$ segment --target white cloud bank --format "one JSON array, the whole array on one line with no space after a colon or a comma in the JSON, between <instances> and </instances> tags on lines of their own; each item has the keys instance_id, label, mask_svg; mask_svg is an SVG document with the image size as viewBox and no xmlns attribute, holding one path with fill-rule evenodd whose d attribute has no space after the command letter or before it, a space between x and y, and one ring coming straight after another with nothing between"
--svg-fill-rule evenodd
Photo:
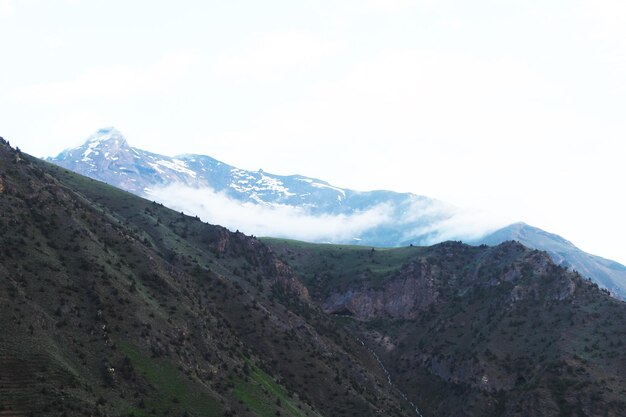
<instances>
[{"instance_id":1,"label":"white cloud bank","mask_svg":"<svg viewBox=\"0 0 626 417\"><path fill-rule=\"evenodd\" d=\"M430 245L449 240L461 240L465 242L476 242L481 238L494 231L515 222L515 219L494 215L483 210L473 209L459 209L443 203L433 203L431 206L426 208L427 212L415 212L419 215L426 217L428 213L440 209L444 210L436 220L417 227L407 229L404 235L405 240L408 241L415 236L426 236L422 244Z\"/></svg>"},{"instance_id":2,"label":"white cloud bank","mask_svg":"<svg viewBox=\"0 0 626 417\"><path fill-rule=\"evenodd\" d=\"M397 234L399 239L407 242L418 237L425 238L421 243L433 244L450 239L472 241L508 223L489 215L483 211L457 209L442 202L418 200L399 216L392 204L384 203L376 205L368 209L350 214L337 214L313 215L304 208L286 205L273 205L239 201L210 188L195 188L178 184L150 190L149 197L175 210L200 217L203 221L224 226L232 230L239 230L245 233L260 236L285 237L304 241L345 243L357 241L362 235L378 227L388 227L398 230L407 229Z\"/></svg>"},{"instance_id":3,"label":"white cloud bank","mask_svg":"<svg viewBox=\"0 0 626 417\"><path fill-rule=\"evenodd\" d=\"M385 204L378 205L368 210L349 215L344 214L315 216L298 207L283 205L262 205L250 202L242 202L234 200L209 188L200 189L178 185L171 185L166 187L155 189L150 192L150 197L173 209L199 216L203 221L224 226L232 230L237 229L245 233L260 236L287 237L300 240L337 242L352 239L371 227L392 222L391 207Z\"/></svg>"}]
</instances>

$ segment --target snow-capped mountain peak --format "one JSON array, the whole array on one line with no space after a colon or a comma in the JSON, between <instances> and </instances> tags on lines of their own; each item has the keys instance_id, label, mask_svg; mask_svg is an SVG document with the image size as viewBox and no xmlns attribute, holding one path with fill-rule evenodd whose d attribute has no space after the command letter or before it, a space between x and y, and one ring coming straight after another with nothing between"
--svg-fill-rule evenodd
<instances>
[{"instance_id":1,"label":"snow-capped mountain peak","mask_svg":"<svg viewBox=\"0 0 626 417\"><path fill-rule=\"evenodd\" d=\"M209 188L217 192L223 193L236 200L258 204L285 204L293 206L303 205L312 210L339 212L344 211L343 202L346 197L346 190L331 186L325 182L317 179L298 176L284 176L274 175L263 170L253 171L242 170L203 155L184 154L173 157L155 154L130 146L120 131L112 127L108 127L99 130L89 137L83 145L63 152L57 156L48 160L65 167L147 197L155 188L175 184L179 184L200 189Z\"/></svg>"},{"instance_id":2,"label":"snow-capped mountain peak","mask_svg":"<svg viewBox=\"0 0 626 417\"><path fill-rule=\"evenodd\" d=\"M109 170L118 173L116 168L122 163L127 163L133 160L133 154L132 149L121 132L113 127L101 128L93 134L80 146L63 151L55 158L48 158L49 161L60 164L64 164L70 169L77 171L83 171L92 177L98 172L105 172Z\"/></svg>"},{"instance_id":3,"label":"snow-capped mountain peak","mask_svg":"<svg viewBox=\"0 0 626 417\"><path fill-rule=\"evenodd\" d=\"M85 143L78 148L88 147L90 149L98 148L102 147L118 149L129 146L125 138L120 131L112 127L108 127L99 130L89 137Z\"/></svg>"},{"instance_id":4,"label":"snow-capped mountain peak","mask_svg":"<svg viewBox=\"0 0 626 417\"><path fill-rule=\"evenodd\" d=\"M101 141L118 140L125 141L124 137L120 131L113 127L106 127L100 129L88 138L87 142Z\"/></svg>"}]
</instances>

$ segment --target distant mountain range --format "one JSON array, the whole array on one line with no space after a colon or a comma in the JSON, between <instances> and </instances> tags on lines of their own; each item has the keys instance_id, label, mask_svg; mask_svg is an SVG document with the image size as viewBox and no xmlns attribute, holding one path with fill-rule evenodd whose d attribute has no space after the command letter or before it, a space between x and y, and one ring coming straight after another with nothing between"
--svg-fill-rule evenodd
<instances>
[{"instance_id":1,"label":"distant mountain range","mask_svg":"<svg viewBox=\"0 0 626 417\"><path fill-rule=\"evenodd\" d=\"M230 225L222 219L212 218L211 214L200 213L209 205L220 206L227 200L247 207L254 206L275 210L279 217L286 208L290 216L303 216L334 220L332 230L320 230L307 240L321 242L348 243L383 247L417 245L428 245L447 240L461 240L474 244L496 245L508 240L517 240L529 247L547 251L556 263L575 269L622 299L626 299L626 266L582 251L561 237L522 223L512 224L494 231L484 229L470 233L454 226L459 210L445 203L424 196L382 190L362 192L334 186L325 181L299 175L282 176L260 171L248 171L231 166L208 156L190 154L168 157L132 147L118 130L111 128L97 130L82 146L66 150L47 160L71 170L192 214L201 215L205 221L220 223L232 228L241 228L248 233L254 232L237 225L244 219L235 218ZM218 200L197 201L184 198L183 189L188 189L196 196L219 196ZM272 233L281 237L302 238L295 227L290 230Z\"/></svg>"}]
</instances>

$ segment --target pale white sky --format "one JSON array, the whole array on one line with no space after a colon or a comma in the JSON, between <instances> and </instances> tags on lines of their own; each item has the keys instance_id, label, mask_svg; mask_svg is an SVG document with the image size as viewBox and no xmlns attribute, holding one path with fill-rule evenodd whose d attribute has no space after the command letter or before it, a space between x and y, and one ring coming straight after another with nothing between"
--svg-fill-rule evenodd
<instances>
[{"instance_id":1,"label":"pale white sky","mask_svg":"<svg viewBox=\"0 0 626 417\"><path fill-rule=\"evenodd\" d=\"M99 127L112 125L120 129L134 146L165 154L204 153L244 169L260 169L279 174L298 173L323 179L339 186L365 190L381 188L423 194L461 206L481 208L563 235L584 250L626 263L625 181L626 103L626 3L622 0L477 0L473 1L399 0L170 1L0 0L0 134L33 155L48 156L80 143Z\"/></svg>"}]
</instances>

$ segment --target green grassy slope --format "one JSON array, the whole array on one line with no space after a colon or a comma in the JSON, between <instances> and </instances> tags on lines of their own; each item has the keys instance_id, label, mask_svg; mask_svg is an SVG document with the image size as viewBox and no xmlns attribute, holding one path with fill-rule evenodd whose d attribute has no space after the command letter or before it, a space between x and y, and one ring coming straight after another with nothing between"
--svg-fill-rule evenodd
<instances>
[{"instance_id":1,"label":"green grassy slope","mask_svg":"<svg viewBox=\"0 0 626 417\"><path fill-rule=\"evenodd\" d=\"M259 239L268 245L290 265L317 298L326 297L332 288L349 288L360 283L365 280L372 285L381 285L390 274L400 270L403 264L413 257L425 252L426 248L414 246L401 248L376 248L352 245L316 244L286 239L272 238L264 238Z\"/></svg>"}]
</instances>

